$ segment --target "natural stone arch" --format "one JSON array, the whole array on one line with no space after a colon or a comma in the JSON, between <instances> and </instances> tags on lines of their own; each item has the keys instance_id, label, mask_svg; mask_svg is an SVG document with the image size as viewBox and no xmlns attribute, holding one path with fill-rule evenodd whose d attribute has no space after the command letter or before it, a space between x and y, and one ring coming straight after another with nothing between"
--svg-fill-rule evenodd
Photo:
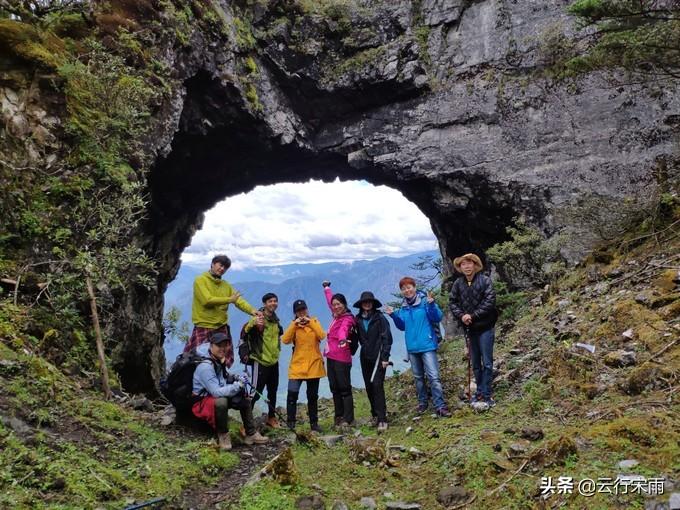
<instances>
[{"instance_id":1,"label":"natural stone arch","mask_svg":"<svg viewBox=\"0 0 680 510\"><path fill-rule=\"evenodd\" d=\"M114 358L125 387L133 391L149 391L160 377L163 364L161 321L163 292L177 270L180 254L201 222L202 213L219 200L262 184L320 179L360 179L397 188L430 219L444 260L468 250L480 251L505 237L505 228L520 214L548 235L571 221L560 211L589 192L614 203L622 197L654 188L654 162L673 154L677 127L673 120L680 108L676 84L657 91L636 84L613 89L601 75L589 75L570 83L556 83L536 73L540 56L530 41L558 15L564 20L560 2L548 3L542 11L510 2L423 2L419 19L409 1L382 4L354 15L353 28L373 27L366 41L354 41L351 49L338 42L333 22L288 14L285 23L274 24L272 12L255 13L252 19L258 47L243 52L237 36L220 46L204 32L193 33L188 52L172 54L177 83L173 100L166 104L150 144L158 156L150 174L150 217L139 240L158 261L157 286L151 291L135 290L126 298L124 322L115 326L118 342ZM305 43L312 40L325 48L326 53L309 52ZM292 44L291 35L296 29L308 39ZM226 23L233 23L234 10L224 7ZM426 45L415 36L421 27L427 35ZM482 24L489 33L476 34Z\"/></svg>"},{"instance_id":2,"label":"natural stone arch","mask_svg":"<svg viewBox=\"0 0 680 510\"><path fill-rule=\"evenodd\" d=\"M158 262L157 287L154 291L132 298L135 319L147 325L147 330L127 330L138 340L121 342L116 357L123 384L132 391L147 391L160 376L163 359L160 325L162 316L164 291L179 269L181 253L203 221L203 213L219 201L229 196L248 191L259 185L287 182L305 182L312 178L326 181L362 179L376 185L384 185L397 189L428 217L445 261L466 251L482 252L486 247L506 238L505 230L519 214L529 216L539 225L546 219L545 204L549 197L547 191L518 186L502 186L479 175L461 175L444 179L414 171L409 174L400 173L373 162L363 149L349 152L347 148L312 147L293 143L284 145L255 123L245 110L238 111L239 95L230 96L228 91L206 73L200 72L186 82L186 97L182 114L168 156L159 160L151 174L151 216L144 239Z\"/></svg>"}]
</instances>

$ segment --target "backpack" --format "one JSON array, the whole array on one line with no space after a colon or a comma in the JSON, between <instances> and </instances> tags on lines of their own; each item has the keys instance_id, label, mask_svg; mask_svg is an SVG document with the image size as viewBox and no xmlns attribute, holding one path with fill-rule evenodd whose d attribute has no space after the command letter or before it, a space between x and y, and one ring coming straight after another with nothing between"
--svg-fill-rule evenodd
<instances>
[{"instance_id":1,"label":"backpack","mask_svg":"<svg viewBox=\"0 0 680 510\"><path fill-rule=\"evenodd\" d=\"M163 395L168 399L178 412L189 412L197 399L192 393L193 389L193 377L197 366L201 363L209 359L198 354L195 348L187 352L184 352L177 356L176 360L171 367L167 375L160 383L160 388ZM215 366L216 374L219 368Z\"/></svg>"},{"instance_id":2,"label":"backpack","mask_svg":"<svg viewBox=\"0 0 680 510\"><path fill-rule=\"evenodd\" d=\"M253 356L258 357L261 355L264 341L263 334L256 326L251 327L250 330L246 331L246 327L248 323L245 323L241 329L238 347L238 355L242 364L247 365L253 365L254 361L252 358ZM278 327L279 333L279 338L283 333L283 329L279 323Z\"/></svg>"},{"instance_id":3,"label":"backpack","mask_svg":"<svg viewBox=\"0 0 680 510\"><path fill-rule=\"evenodd\" d=\"M444 339L441 328L441 323L439 322L433 322L429 323L431 324L434 334L436 340L438 345L441 344Z\"/></svg>"}]
</instances>

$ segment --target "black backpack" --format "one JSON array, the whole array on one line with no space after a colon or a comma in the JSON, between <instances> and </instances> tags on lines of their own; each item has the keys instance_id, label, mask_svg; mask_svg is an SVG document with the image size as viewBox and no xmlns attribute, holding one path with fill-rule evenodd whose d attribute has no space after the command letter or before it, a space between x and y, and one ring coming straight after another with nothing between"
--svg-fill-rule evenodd
<instances>
[{"instance_id":1,"label":"black backpack","mask_svg":"<svg viewBox=\"0 0 680 510\"><path fill-rule=\"evenodd\" d=\"M166 377L160 382L160 388L163 395L168 399L178 412L189 412L194 404L197 400L196 396L192 395L193 385L193 376L197 366L201 363L207 361L213 362L209 358L199 355L195 348L187 352L184 352L177 356L176 360L171 367ZM217 375L219 369L217 365L213 363Z\"/></svg>"},{"instance_id":2,"label":"black backpack","mask_svg":"<svg viewBox=\"0 0 680 510\"><path fill-rule=\"evenodd\" d=\"M253 356L258 357L261 355L264 341L262 332L255 326L246 331L246 327L248 323L245 323L241 329L238 350L238 355L241 362L246 365L253 365L254 361L252 358ZM278 327L279 333L279 338L283 333L283 329L279 323Z\"/></svg>"}]
</instances>

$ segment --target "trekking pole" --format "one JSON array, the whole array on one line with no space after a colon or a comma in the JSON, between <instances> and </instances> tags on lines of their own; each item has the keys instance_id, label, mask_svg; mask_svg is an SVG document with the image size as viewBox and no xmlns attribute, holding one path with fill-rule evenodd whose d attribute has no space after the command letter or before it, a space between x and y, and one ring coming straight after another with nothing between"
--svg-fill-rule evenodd
<instances>
[{"instance_id":1,"label":"trekking pole","mask_svg":"<svg viewBox=\"0 0 680 510\"><path fill-rule=\"evenodd\" d=\"M472 400L471 381L471 353L470 344L469 331L468 327L464 327L464 335L466 344L468 365L467 380L467 392L468 400L470 401Z\"/></svg>"}]
</instances>

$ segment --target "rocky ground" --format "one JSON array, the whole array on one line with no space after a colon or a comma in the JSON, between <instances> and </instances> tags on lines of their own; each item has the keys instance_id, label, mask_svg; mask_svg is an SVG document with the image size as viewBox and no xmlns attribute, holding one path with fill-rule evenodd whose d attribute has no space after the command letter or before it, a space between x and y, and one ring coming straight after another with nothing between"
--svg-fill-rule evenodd
<instances>
[{"instance_id":1,"label":"rocky ground","mask_svg":"<svg viewBox=\"0 0 680 510\"><path fill-rule=\"evenodd\" d=\"M529 304L510 322L499 325L495 357L497 407L479 414L459 400L468 377L463 338L446 339L440 354L444 389L455 416L449 419L414 415L415 392L410 373L396 374L387 383L390 429L380 437L368 422L368 404L361 390L356 392L357 427L337 436L331 428L331 404L322 403L321 420L327 434L319 438L303 432L298 439L285 430L265 431L273 440L267 447L248 448L238 443L238 423L232 422L233 452L218 452L210 433L174 423L162 404L120 394L109 402L100 399L93 372L67 375L34 354L14 328L21 315L18 309L11 320L3 316L0 349L0 508L119 508L163 498L154 508L237 508L241 509L300 508L641 508L658 510L676 508L680 492L680 434L678 396L680 368L680 239L672 228L659 236L643 238L596 252L565 277L529 297ZM579 483L589 478L600 484L591 496L579 494ZM662 480L663 494L643 494L650 480ZM300 408L300 433L307 428Z\"/></svg>"}]
</instances>

